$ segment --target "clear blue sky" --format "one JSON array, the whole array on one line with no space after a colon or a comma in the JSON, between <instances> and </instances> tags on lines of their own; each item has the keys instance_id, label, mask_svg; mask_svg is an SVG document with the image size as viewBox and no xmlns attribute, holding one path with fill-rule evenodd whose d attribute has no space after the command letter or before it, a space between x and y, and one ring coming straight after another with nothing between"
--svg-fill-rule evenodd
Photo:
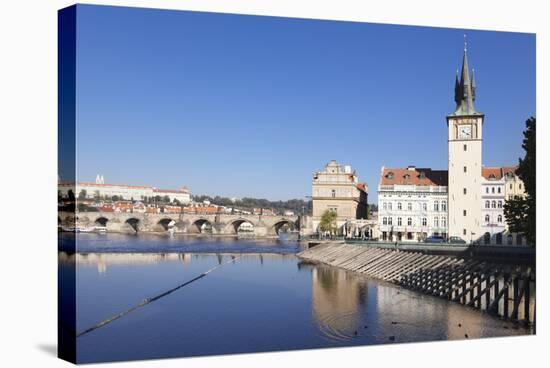
<instances>
[{"instance_id":1,"label":"clear blue sky","mask_svg":"<svg viewBox=\"0 0 550 368\"><path fill-rule=\"evenodd\" d=\"M461 67L464 30L190 12L93 6L79 6L77 24L77 180L94 180L97 173L103 174L107 182L150 185L172 189L186 184L194 194L259 197L271 199L303 198L310 194L312 174L332 159L354 166L360 178L369 185L369 202L375 201L381 166L402 167L410 164L438 169L447 169L447 130L445 116L454 110L454 81L456 69ZM515 164L522 154L521 143L524 121L535 112L535 35L528 34L477 31L467 30L469 65L476 70L477 90L476 108L485 114L483 161L486 166Z\"/></svg>"}]
</instances>

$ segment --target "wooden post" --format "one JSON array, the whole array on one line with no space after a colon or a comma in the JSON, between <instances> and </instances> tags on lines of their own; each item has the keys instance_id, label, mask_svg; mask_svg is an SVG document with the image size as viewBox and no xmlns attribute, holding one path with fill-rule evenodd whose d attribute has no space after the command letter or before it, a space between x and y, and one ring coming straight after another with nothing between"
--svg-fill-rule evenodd
<instances>
[{"instance_id":1,"label":"wooden post","mask_svg":"<svg viewBox=\"0 0 550 368\"><path fill-rule=\"evenodd\" d=\"M503 317L506 319L510 318L509 317L509 287L508 285L504 285L503 305Z\"/></svg>"},{"instance_id":2,"label":"wooden post","mask_svg":"<svg viewBox=\"0 0 550 368\"><path fill-rule=\"evenodd\" d=\"M490 303L490 290L491 276L490 274L487 278L485 285L486 290L485 295L485 307L486 311L489 307ZM496 277L496 275L495 274L492 275L493 279L493 281ZM481 305L480 308L481 310Z\"/></svg>"},{"instance_id":3,"label":"wooden post","mask_svg":"<svg viewBox=\"0 0 550 368\"><path fill-rule=\"evenodd\" d=\"M530 307L530 284L531 280L530 279L530 274L528 273L525 278L524 280L525 284L524 301L524 318L525 322L529 323Z\"/></svg>"}]
</instances>

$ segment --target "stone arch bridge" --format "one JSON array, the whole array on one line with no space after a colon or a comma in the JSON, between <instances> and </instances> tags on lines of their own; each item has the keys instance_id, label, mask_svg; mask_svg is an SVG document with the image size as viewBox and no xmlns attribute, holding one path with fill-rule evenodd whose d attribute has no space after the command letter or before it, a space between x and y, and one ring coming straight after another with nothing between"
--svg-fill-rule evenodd
<instances>
[{"instance_id":1,"label":"stone arch bridge","mask_svg":"<svg viewBox=\"0 0 550 368\"><path fill-rule=\"evenodd\" d=\"M283 227L292 230L300 230L300 216L242 215L220 214L205 215L160 213L158 214L105 212L81 212L77 213L61 212L58 217L58 224L63 226L72 227L78 226L87 228L99 226L104 227L109 231L130 233L145 232L165 232L170 230L182 234L193 234L210 233L216 235L226 235L237 234L239 227L245 223L247 230L252 232L256 236L276 236Z\"/></svg>"}]
</instances>

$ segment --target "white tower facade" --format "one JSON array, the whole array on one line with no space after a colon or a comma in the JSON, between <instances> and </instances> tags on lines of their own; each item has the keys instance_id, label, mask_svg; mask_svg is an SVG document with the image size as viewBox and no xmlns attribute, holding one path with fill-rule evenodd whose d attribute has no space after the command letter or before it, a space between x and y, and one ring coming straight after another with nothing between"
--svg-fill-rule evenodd
<instances>
[{"instance_id":1,"label":"white tower facade","mask_svg":"<svg viewBox=\"0 0 550 368\"><path fill-rule=\"evenodd\" d=\"M449 236L457 236L469 242L477 240L481 235L481 211L482 151L484 114L475 111L474 105L476 90L475 77L473 71L471 80L468 64L467 51L465 46L460 82L457 74L455 84L455 91L456 111L447 116L448 134L448 196L449 204L448 213L449 221L448 225L449 231Z\"/></svg>"}]
</instances>

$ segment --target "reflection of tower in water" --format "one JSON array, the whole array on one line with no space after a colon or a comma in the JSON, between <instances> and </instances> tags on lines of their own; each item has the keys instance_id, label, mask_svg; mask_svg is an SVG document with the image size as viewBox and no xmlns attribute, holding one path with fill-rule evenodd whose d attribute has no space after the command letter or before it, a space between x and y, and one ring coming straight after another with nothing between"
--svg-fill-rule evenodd
<instances>
[{"instance_id":1,"label":"reflection of tower in water","mask_svg":"<svg viewBox=\"0 0 550 368\"><path fill-rule=\"evenodd\" d=\"M332 339L339 340L346 340L353 337L359 326L361 319L361 306L366 297L366 284L361 280L355 276L345 271L340 269L319 266L312 269L312 308L313 316L318 325L320 330L327 336Z\"/></svg>"}]
</instances>

